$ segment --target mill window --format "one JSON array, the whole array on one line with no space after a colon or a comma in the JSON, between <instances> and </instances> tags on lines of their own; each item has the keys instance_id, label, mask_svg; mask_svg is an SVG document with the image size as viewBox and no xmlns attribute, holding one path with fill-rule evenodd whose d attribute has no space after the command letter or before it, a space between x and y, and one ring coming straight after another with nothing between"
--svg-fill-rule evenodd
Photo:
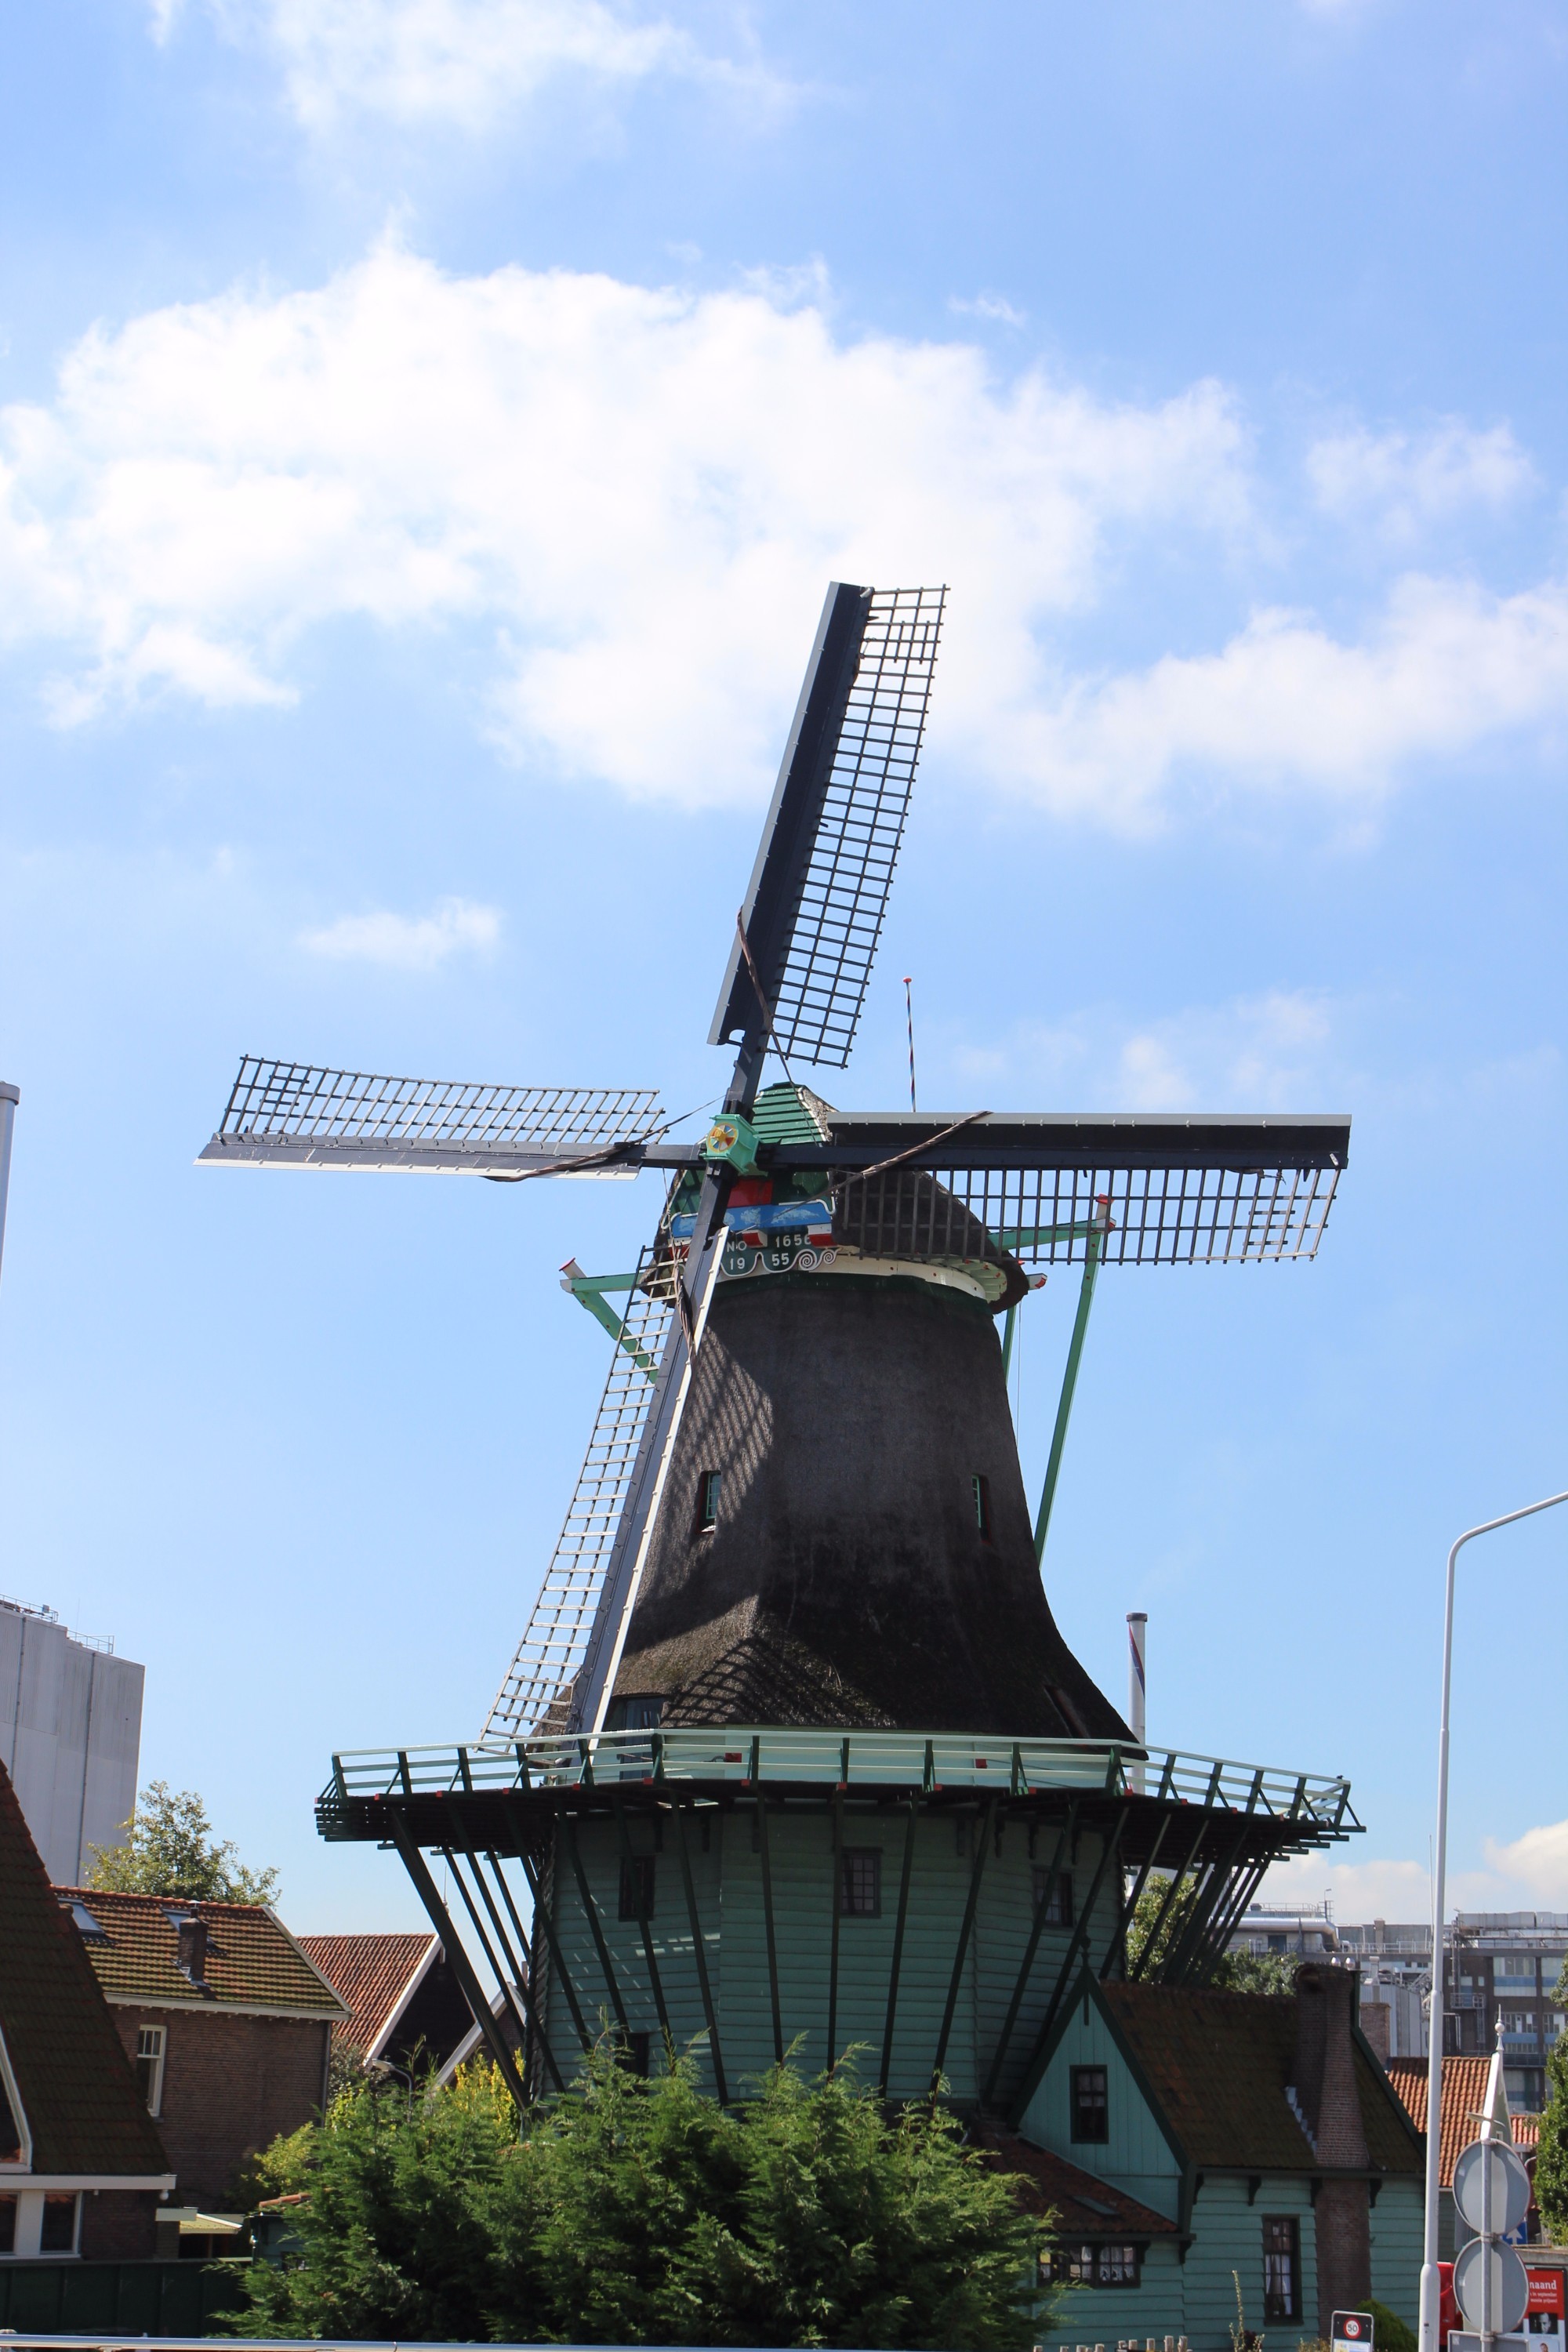
<instances>
[{"instance_id":1,"label":"mill window","mask_svg":"<svg viewBox=\"0 0 1568 2352\"><path fill-rule=\"evenodd\" d=\"M149 2114L155 2117L160 2115L165 2050L165 2030L160 2026L142 2026L138 2031L135 2066L138 2087Z\"/></svg>"},{"instance_id":2,"label":"mill window","mask_svg":"<svg viewBox=\"0 0 1568 2352\"><path fill-rule=\"evenodd\" d=\"M1070 1926L1073 1922L1072 1886L1071 1874L1067 1872L1050 1873L1045 1865L1035 1865L1032 1872L1032 1891L1034 1906L1037 1913L1044 1904L1044 1926Z\"/></svg>"},{"instance_id":3,"label":"mill window","mask_svg":"<svg viewBox=\"0 0 1568 2352\"><path fill-rule=\"evenodd\" d=\"M979 1533L984 1541L991 1542L993 1534L990 1486L988 1477L978 1473L971 1478L975 1522Z\"/></svg>"},{"instance_id":4,"label":"mill window","mask_svg":"<svg viewBox=\"0 0 1568 2352\"><path fill-rule=\"evenodd\" d=\"M624 1728L634 1730L657 1727L661 1721L664 1700L661 1696L638 1695L631 1696L622 1702Z\"/></svg>"},{"instance_id":5,"label":"mill window","mask_svg":"<svg viewBox=\"0 0 1568 2352\"><path fill-rule=\"evenodd\" d=\"M655 1859L651 1855L622 1860L620 1876L618 1916L623 1921L652 1917L655 1906Z\"/></svg>"},{"instance_id":6,"label":"mill window","mask_svg":"<svg viewBox=\"0 0 1568 2352\"><path fill-rule=\"evenodd\" d=\"M1109 2138L1108 2093L1107 2068L1098 2065L1085 2065L1071 2068L1071 2137L1074 2142L1106 2143Z\"/></svg>"},{"instance_id":7,"label":"mill window","mask_svg":"<svg viewBox=\"0 0 1568 2352\"><path fill-rule=\"evenodd\" d=\"M79 2194L68 2192L46 2192L44 2199L39 2244L41 2252L71 2254L76 2252L80 2199Z\"/></svg>"},{"instance_id":8,"label":"mill window","mask_svg":"<svg viewBox=\"0 0 1568 2352\"><path fill-rule=\"evenodd\" d=\"M1295 2217L1266 2217L1263 2223L1264 2260L1264 2315L1266 2321L1283 2322L1297 2319L1300 2315L1299 2225Z\"/></svg>"},{"instance_id":9,"label":"mill window","mask_svg":"<svg viewBox=\"0 0 1568 2352\"><path fill-rule=\"evenodd\" d=\"M881 1849L845 1849L841 1854L840 1914L847 1916L879 1916L881 1910L880 1889Z\"/></svg>"},{"instance_id":10,"label":"mill window","mask_svg":"<svg viewBox=\"0 0 1568 2352\"><path fill-rule=\"evenodd\" d=\"M722 1479L722 1474L717 1470L708 1470L700 1475L696 1531L699 1535L712 1531L717 1523Z\"/></svg>"}]
</instances>

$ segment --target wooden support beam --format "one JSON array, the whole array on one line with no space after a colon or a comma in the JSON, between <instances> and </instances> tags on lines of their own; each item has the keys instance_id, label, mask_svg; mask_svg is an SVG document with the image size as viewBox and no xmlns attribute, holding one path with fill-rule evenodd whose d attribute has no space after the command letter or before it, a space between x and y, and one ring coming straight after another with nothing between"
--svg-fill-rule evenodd
<instances>
[{"instance_id":1,"label":"wooden support beam","mask_svg":"<svg viewBox=\"0 0 1568 2352\"><path fill-rule=\"evenodd\" d=\"M638 1923L658 2021L668 2049L673 2051L673 2039L656 1958L647 1908L643 1892L643 1877L632 1848L622 1800L617 1792L610 1799L619 1832L621 1850L637 1902Z\"/></svg>"},{"instance_id":2,"label":"wooden support beam","mask_svg":"<svg viewBox=\"0 0 1568 2352\"><path fill-rule=\"evenodd\" d=\"M684 1825L686 1808L677 1803L673 1812L679 1862L693 1946L695 1965L709 2036L718 2096L721 2105L728 2105L728 2090L722 2059L718 2022L711 1993L701 1927Z\"/></svg>"},{"instance_id":3,"label":"wooden support beam","mask_svg":"<svg viewBox=\"0 0 1568 2352\"><path fill-rule=\"evenodd\" d=\"M994 2098L1052 1899L1052 1892L1076 1826L1081 1799L1073 1798L1060 1830L1052 1860L1044 1880L1041 1899L1036 1906L1031 1929L984 2089L984 2103L988 2106Z\"/></svg>"},{"instance_id":4,"label":"wooden support beam","mask_svg":"<svg viewBox=\"0 0 1568 2352\"><path fill-rule=\"evenodd\" d=\"M563 1811L556 1814L556 1836L564 1843L573 1868L583 1905L621 2035L629 2036L629 2022L594 1897L583 1864L571 1814Z\"/></svg>"},{"instance_id":5,"label":"wooden support beam","mask_svg":"<svg viewBox=\"0 0 1568 2352\"><path fill-rule=\"evenodd\" d=\"M388 1806L384 1815L393 1842L453 1968L453 1971L493 2059L521 2115L528 2103L512 2053L500 2029L462 1942L399 1807Z\"/></svg>"},{"instance_id":6,"label":"wooden support beam","mask_svg":"<svg viewBox=\"0 0 1568 2352\"><path fill-rule=\"evenodd\" d=\"M958 1999L963 1971L974 1922L982 1880L992 1845L992 1837L999 1800L994 1795L986 1802L971 1874L967 1898L932 2070L932 2086L935 2090L944 2063Z\"/></svg>"},{"instance_id":7,"label":"wooden support beam","mask_svg":"<svg viewBox=\"0 0 1568 2352\"><path fill-rule=\"evenodd\" d=\"M508 1816L518 1845L519 1858L533 1900L536 1927L543 1936L584 2050L591 2048L593 2039L583 2014L558 1938L549 1904L545 1898L542 1882L528 1855L520 1826L509 1809ZM553 1882L553 1859L551 1874Z\"/></svg>"},{"instance_id":8,"label":"wooden support beam","mask_svg":"<svg viewBox=\"0 0 1568 2352\"><path fill-rule=\"evenodd\" d=\"M758 1783L757 1817L765 1938L775 2064L784 2064L784 2046L768 1824L768 1807Z\"/></svg>"},{"instance_id":9,"label":"wooden support beam","mask_svg":"<svg viewBox=\"0 0 1568 2352\"><path fill-rule=\"evenodd\" d=\"M1125 1973L1125 1938L1148 1878L1162 1848L1173 1818L1167 1814L1161 1825L1148 1857L1136 1877L1132 1888L1121 1911L1117 1929L1100 1969L1100 1980L1105 1981L1121 1950Z\"/></svg>"},{"instance_id":10,"label":"wooden support beam","mask_svg":"<svg viewBox=\"0 0 1568 2352\"><path fill-rule=\"evenodd\" d=\"M1207 1816L1201 1816L1188 1855L1173 1876L1137 1961L1131 1973L1130 1980L1142 1980L1152 1972L1160 1937L1182 1885L1196 1858L1208 1825Z\"/></svg>"},{"instance_id":11,"label":"wooden support beam","mask_svg":"<svg viewBox=\"0 0 1568 2352\"><path fill-rule=\"evenodd\" d=\"M837 2063L837 1981L839 1955L842 1888L842 1836L843 1812L841 1790L836 1790L832 1801L832 1884L830 1902L830 1948L827 2020L827 2065L831 2071Z\"/></svg>"},{"instance_id":12,"label":"wooden support beam","mask_svg":"<svg viewBox=\"0 0 1568 2352\"><path fill-rule=\"evenodd\" d=\"M526 1970L521 1970L504 1936L497 1932L503 1957L499 1959L489 1942L453 1847L440 1849L467 1911L488 1965L496 1978L500 1994L517 2033L520 2047L526 2047L531 2030L535 2036L547 2070L556 2089L564 2089L564 2082L524 1980ZM493 1919L497 1916L477 1864L474 1875Z\"/></svg>"},{"instance_id":13,"label":"wooden support beam","mask_svg":"<svg viewBox=\"0 0 1568 2352\"><path fill-rule=\"evenodd\" d=\"M879 2087L885 2098L888 2094L898 1996L911 1881L918 1811L917 1801L910 1798L897 1916L891 1959Z\"/></svg>"}]
</instances>

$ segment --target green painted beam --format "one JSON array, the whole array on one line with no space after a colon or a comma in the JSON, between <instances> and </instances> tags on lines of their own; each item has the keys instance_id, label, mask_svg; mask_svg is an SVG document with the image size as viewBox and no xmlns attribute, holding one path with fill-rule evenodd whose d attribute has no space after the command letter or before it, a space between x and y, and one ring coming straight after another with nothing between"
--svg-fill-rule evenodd
<instances>
[{"instance_id":1,"label":"green painted beam","mask_svg":"<svg viewBox=\"0 0 1568 2352\"><path fill-rule=\"evenodd\" d=\"M1042 1561L1093 1297L1104 1228L1097 1223L1089 1234L1079 1301L1067 1361L1035 1533L1037 1562Z\"/></svg>"},{"instance_id":2,"label":"green painted beam","mask_svg":"<svg viewBox=\"0 0 1568 2352\"><path fill-rule=\"evenodd\" d=\"M625 1320L606 1303L605 1292L630 1290L636 1286L636 1274L616 1275L594 1277L578 1273L563 1276L562 1286L581 1304L626 1350L650 1381L657 1377L658 1366L654 1359L626 1335Z\"/></svg>"}]
</instances>

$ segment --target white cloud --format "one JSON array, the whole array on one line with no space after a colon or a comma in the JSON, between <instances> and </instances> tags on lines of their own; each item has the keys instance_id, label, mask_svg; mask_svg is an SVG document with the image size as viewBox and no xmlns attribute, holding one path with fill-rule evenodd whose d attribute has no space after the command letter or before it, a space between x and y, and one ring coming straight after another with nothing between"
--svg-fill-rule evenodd
<instances>
[{"instance_id":1,"label":"white cloud","mask_svg":"<svg viewBox=\"0 0 1568 2352\"><path fill-rule=\"evenodd\" d=\"M766 782L826 578L952 582L956 594L943 661L943 723L975 740L1033 688L1036 616L1082 609L1096 594L1106 532L1133 525L1234 526L1246 511L1238 425L1224 393L1206 383L1155 407L1111 406L1032 372L1004 389L973 346L835 340L821 305L754 288L700 297L563 271L456 278L389 247L316 291L237 291L89 334L67 358L54 403L0 414L0 635L72 646L76 718L91 705L166 688L214 703L287 688L290 641L313 624L352 614L384 625L477 623L500 638L490 719L499 737L638 793L700 803L752 796Z\"/></svg>"},{"instance_id":2,"label":"white cloud","mask_svg":"<svg viewBox=\"0 0 1568 2352\"><path fill-rule=\"evenodd\" d=\"M1485 1853L1489 1866L1500 1875L1527 1888L1535 1905L1547 1909L1568 1910L1568 1820L1531 1829L1510 1843L1501 1844L1488 1839Z\"/></svg>"},{"instance_id":3,"label":"white cloud","mask_svg":"<svg viewBox=\"0 0 1568 2352\"><path fill-rule=\"evenodd\" d=\"M1332 1896L1335 1917L1347 1923L1383 1918L1419 1923L1431 1917L1431 1885L1426 1864L1411 1860L1383 1857L1352 1864L1310 1853L1273 1865L1260 1892L1270 1902L1321 1901L1326 1892ZM1521 1909L1568 1910L1568 1821L1529 1830L1510 1843L1484 1841L1484 1867L1450 1867L1447 1885L1447 1912Z\"/></svg>"},{"instance_id":4,"label":"white cloud","mask_svg":"<svg viewBox=\"0 0 1568 2352\"><path fill-rule=\"evenodd\" d=\"M1321 1095L1333 1036L1334 1005L1320 992L1274 991L1211 1006L1189 1007L1147 1025L1132 1025L1113 1007L1098 1008L1049 1026L1025 1024L999 1045L951 1052L952 1065L969 1077L1029 1083L1084 1107L1150 1111L1294 1110L1306 1098Z\"/></svg>"},{"instance_id":5,"label":"white cloud","mask_svg":"<svg viewBox=\"0 0 1568 2352\"><path fill-rule=\"evenodd\" d=\"M501 920L498 909L447 897L427 916L405 917L388 911L342 917L327 927L302 934L300 943L312 952L336 961L368 962L404 970L426 971L435 970L457 950L489 950L498 940Z\"/></svg>"},{"instance_id":6,"label":"white cloud","mask_svg":"<svg viewBox=\"0 0 1568 2352\"><path fill-rule=\"evenodd\" d=\"M997 292L984 290L972 299L950 297L949 307L955 314L977 316L987 320L1021 328L1026 321L1026 314Z\"/></svg>"},{"instance_id":7,"label":"white cloud","mask_svg":"<svg viewBox=\"0 0 1568 2352\"><path fill-rule=\"evenodd\" d=\"M1263 611L1216 654L1164 657L1145 670L1065 688L1053 704L1016 713L1013 773L1047 806L1134 826L1150 822L1178 781L1210 793L1242 782L1255 790L1302 789L1357 803L1377 799L1419 758L1461 755L1498 734L1558 721L1568 709L1568 588L1557 582L1500 598L1463 583L1411 575L1401 581L1361 643L1341 643L1305 614Z\"/></svg>"},{"instance_id":8,"label":"white cloud","mask_svg":"<svg viewBox=\"0 0 1568 2352\"><path fill-rule=\"evenodd\" d=\"M312 131L327 131L346 114L372 115L407 126L447 125L481 134L550 83L571 74L602 86L627 88L660 73L721 83L776 100L784 87L758 65L710 54L682 26L608 0L206 0L210 11L231 37L270 53L278 60L296 118ZM153 0L153 37L166 41L181 12L181 0Z\"/></svg>"},{"instance_id":9,"label":"white cloud","mask_svg":"<svg viewBox=\"0 0 1568 2352\"><path fill-rule=\"evenodd\" d=\"M1334 1917L1350 1925L1379 1919L1416 1924L1431 1918L1431 1881L1424 1864L1394 1858L1345 1863L1319 1853L1292 1857L1271 1867L1260 1889L1259 1899L1272 1903L1320 1904L1326 1894L1331 1898Z\"/></svg>"},{"instance_id":10,"label":"white cloud","mask_svg":"<svg viewBox=\"0 0 1568 2352\"><path fill-rule=\"evenodd\" d=\"M351 615L387 628L464 626L494 648L485 723L505 751L688 806L754 798L766 785L826 578L952 584L934 734L973 778L1089 820L1130 827L1156 823L1179 793L1291 789L1362 803L1417 761L1555 719L1568 700L1568 595L1552 584L1500 600L1451 582L1407 578L1361 641L1342 642L1305 615L1262 613L1216 652L1168 657L1142 671L1076 678L1048 656L1048 632L1092 610L1132 541L1244 542L1252 526L1247 436L1230 397L1209 382L1148 406L1104 402L1032 368L1005 382L973 344L835 335L818 273L700 296L562 270L453 278L389 244L315 290L240 289L89 332L66 358L54 401L0 411L0 639L52 648L51 708L63 724L163 692L218 706L289 698L291 646L312 625Z\"/></svg>"},{"instance_id":11,"label":"white cloud","mask_svg":"<svg viewBox=\"0 0 1568 2352\"><path fill-rule=\"evenodd\" d=\"M1506 425L1478 432L1454 418L1424 436L1395 432L1376 436L1360 428L1321 438L1308 452L1307 470L1319 507L1340 520L1363 524L1371 522L1385 535L1410 541L1427 524L1447 521L1472 507L1499 510L1536 485L1535 469Z\"/></svg>"}]
</instances>

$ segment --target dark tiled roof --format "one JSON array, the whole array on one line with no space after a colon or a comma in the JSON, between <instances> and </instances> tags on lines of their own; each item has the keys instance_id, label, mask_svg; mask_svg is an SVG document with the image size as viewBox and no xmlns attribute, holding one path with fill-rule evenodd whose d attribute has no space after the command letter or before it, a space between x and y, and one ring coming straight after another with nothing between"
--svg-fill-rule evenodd
<instances>
[{"instance_id":1,"label":"dark tiled roof","mask_svg":"<svg viewBox=\"0 0 1568 2352\"><path fill-rule=\"evenodd\" d=\"M69 1923L71 1904L84 1906L103 1932L79 1944L109 2000L156 2004L211 2000L216 2005L297 2011L302 2016L338 2019L343 2009L282 1926L265 1906L206 1901L187 1903L169 1898L77 1888L56 1888L59 1916ZM205 1992L178 1965L174 1916L198 1916L205 1925Z\"/></svg>"},{"instance_id":2,"label":"dark tiled roof","mask_svg":"<svg viewBox=\"0 0 1568 2352\"><path fill-rule=\"evenodd\" d=\"M1187 2157L1194 2164L1300 2172L1316 2170L1317 2160L1286 2099L1296 2052L1296 1998L1125 1984L1108 1984L1100 1989L1110 2014L1133 2054ZM1373 2168L1391 2172L1419 2173L1423 2162L1381 2069L1358 2047L1355 2061L1363 2126Z\"/></svg>"},{"instance_id":3,"label":"dark tiled roof","mask_svg":"<svg viewBox=\"0 0 1568 2352\"><path fill-rule=\"evenodd\" d=\"M165 2176L171 2169L77 1931L55 1898L7 1775L0 1766L0 2026L33 2141L33 2170L56 2175Z\"/></svg>"},{"instance_id":4,"label":"dark tiled roof","mask_svg":"<svg viewBox=\"0 0 1568 2352\"><path fill-rule=\"evenodd\" d=\"M1446 2055L1442 2072L1439 2173L1440 2186L1451 2189L1456 2158L1463 2147L1479 2136L1479 2117L1484 2107L1490 2061L1489 2055ZM1426 2137L1428 2072L1426 2059L1399 2058L1390 2061L1388 2077L1417 2131Z\"/></svg>"},{"instance_id":5,"label":"dark tiled roof","mask_svg":"<svg viewBox=\"0 0 1568 2352\"><path fill-rule=\"evenodd\" d=\"M434 1933L398 1933L302 1936L298 1939L300 1948L337 1991L351 2014L339 2030L340 2037L367 2055L372 2054L411 1985L439 1947Z\"/></svg>"},{"instance_id":6,"label":"dark tiled roof","mask_svg":"<svg viewBox=\"0 0 1568 2352\"><path fill-rule=\"evenodd\" d=\"M1019 2176L1025 2184L1019 2197L1026 2209L1038 2215L1054 2210L1064 2231L1078 2238L1123 2240L1177 2234L1177 2224L1051 2152L1041 2149L989 2122L975 2125L970 2140L997 2169Z\"/></svg>"}]
</instances>

